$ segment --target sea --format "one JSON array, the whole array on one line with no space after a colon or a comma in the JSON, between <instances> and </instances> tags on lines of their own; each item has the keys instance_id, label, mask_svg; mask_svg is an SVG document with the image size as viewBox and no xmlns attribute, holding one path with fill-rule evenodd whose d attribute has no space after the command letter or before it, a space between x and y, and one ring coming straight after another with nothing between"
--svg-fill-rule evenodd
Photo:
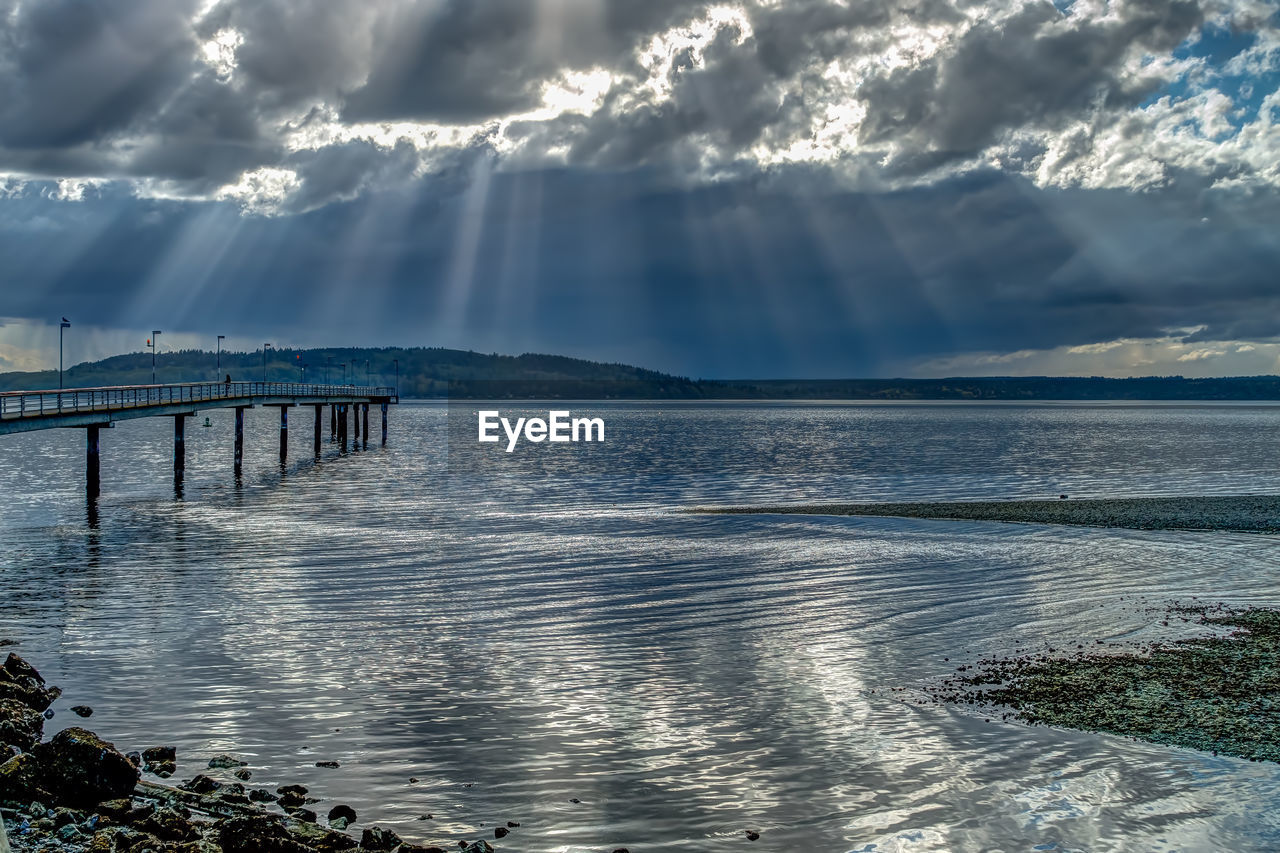
<instances>
[{"instance_id":1,"label":"sea","mask_svg":"<svg viewBox=\"0 0 1280 853\"><path fill-rule=\"evenodd\" d=\"M322 815L339 802L358 812L357 830L376 823L420 844L486 838L501 851L1113 851L1280 850L1280 767L1100 734L1021 725L973 708L929 703L922 689L984 656L1096 643L1142 644L1187 629L1161 625L1169 602L1194 600L1280 606L1280 545L1274 536L1206 531L1157 531L894 518L689 514L694 507L784 503L1264 494L1280 490L1280 405L1231 403L407 402L391 407L387 445L374 407L368 449L340 449L324 416L321 459L312 458L312 410L292 409L288 462L279 463L277 410L248 410L243 476L232 476L232 412L211 410L188 422L186 481L174 489L170 418L128 420L102 432L102 497L89 507L84 494L84 431L50 430L0 437L0 636L65 691L45 732L86 725L125 750L176 745L179 780L205 771L210 757L227 752L247 762L251 787L304 784ZM603 443L479 443L477 410L544 419L551 409L604 420ZM70 712L72 704L92 707L88 721Z\"/></svg>"}]
</instances>

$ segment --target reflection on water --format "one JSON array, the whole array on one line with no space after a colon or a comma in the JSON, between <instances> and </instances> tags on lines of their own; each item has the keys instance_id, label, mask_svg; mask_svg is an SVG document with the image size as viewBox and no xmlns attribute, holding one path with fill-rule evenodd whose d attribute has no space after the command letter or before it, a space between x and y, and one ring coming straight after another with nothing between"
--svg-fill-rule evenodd
<instances>
[{"instance_id":1,"label":"reflection on water","mask_svg":"<svg viewBox=\"0 0 1280 853\"><path fill-rule=\"evenodd\" d=\"M168 421L134 421L103 432L103 496L96 519L84 509L79 432L55 431L0 438L0 482L7 508L0 525L0 629L67 691L49 730L77 721L62 705L93 705L95 729L127 748L176 743L183 775L195 774L213 752L234 751L251 762L255 784L301 783L417 840L476 836L509 819L522 822L502 850L737 850L748 828L761 831L760 850L1135 850L1272 849L1280 844L1277 768L1107 737L994 723L897 693L979 654L1067 640L1149 637L1159 617L1143 605L1194 595L1278 604L1275 544L1265 537L884 519L677 515L670 507L714 502L1275 492L1275 474L1259 464L1280 439L1280 407L601 405L609 427L607 444L507 453L476 445L470 411L423 405L393 410L390 446L312 462L305 415L287 466L277 464L273 411L249 411L244 481L231 479L230 413L213 413L214 428L188 430L184 493L173 496Z\"/></svg>"}]
</instances>

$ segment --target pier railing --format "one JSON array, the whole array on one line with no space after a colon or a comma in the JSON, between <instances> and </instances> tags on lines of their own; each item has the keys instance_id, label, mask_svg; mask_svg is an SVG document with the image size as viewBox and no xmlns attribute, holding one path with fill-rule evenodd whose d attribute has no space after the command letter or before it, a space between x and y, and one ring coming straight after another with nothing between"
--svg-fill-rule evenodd
<instances>
[{"instance_id":1,"label":"pier railing","mask_svg":"<svg viewBox=\"0 0 1280 853\"><path fill-rule=\"evenodd\" d=\"M309 400L354 397L389 398L397 395L394 388L383 386L333 385L278 382L206 382L176 384L124 386L53 390L0 392L0 418L38 417L47 415L113 411L171 405L216 403L223 400L262 398L305 398Z\"/></svg>"}]
</instances>

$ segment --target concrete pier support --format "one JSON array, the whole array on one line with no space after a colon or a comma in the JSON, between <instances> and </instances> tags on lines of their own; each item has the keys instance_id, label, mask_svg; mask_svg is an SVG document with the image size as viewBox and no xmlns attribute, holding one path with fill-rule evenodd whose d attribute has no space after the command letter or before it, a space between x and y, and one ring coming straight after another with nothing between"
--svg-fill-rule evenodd
<instances>
[{"instance_id":1,"label":"concrete pier support","mask_svg":"<svg viewBox=\"0 0 1280 853\"><path fill-rule=\"evenodd\" d=\"M322 425L323 411L323 404L314 405L314 419L313 452L316 459L320 459L321 453Z\"/></svg>"},{"instance_id":2,"label":"concrete pier support","mask_svg":"<svg viewBox=\"0 0 1280 853\"><path fill-rule=\"evenodd\" d=\"M369 423L369 403L361 403L362 425L362 449L367 449L368 445Z\"/></svg>"},{"instance_id":3,"label":"concrete pier support","mask_svg":"<svg viewBox=\"0 0 1280 853\"><path fill-rule=\"evenodd\" d=\"M337 427L337 418L338 404L330 404L330 441L332 442L336 439Z\"/></svg>"},{"instance_id":4,"label":"concrete pier support","mask_svg":"<svg viewBox=\"0 0 1280 853\"><path fill-rule=\"evenodd\" d=\"M240 477L242 469L244 434L244 407L235 407L235 426L234 449L234 473L237 478Z\"/></svg>"},{"instance_id":5,"label":"concrete pier support","mask_svg":"<svg viewBox=\"0 0 1280 853\"><path fill-rule=\"evenodd\" d=\"M386 403L381 403L381 443L384 447L387 443L388 437L388 411L389 405Z\"/></svg>"},{"instance_id":6,"label":"concrete pier support","mask_svg":"<svg viewBox=\"0 0 1280 853\"><path fill-rule=\"evenodd\" d=\"M288 443L288 412L289 406L279 406L280 412L279 460L282 465L287 461Z\"/></svg>"},{"instance_id":7,"label":"concrete pier support","mask_svg":"<svg viewBox=\"0 0 1280 853\"><path fill-rule=\"evenodd\" d=\"M174 439L173 462L173 473L175 486L182 486L185 474L185 423L188 415L184 414L174 415Z\"/></svg>"},{"instance_id":8,"label":"concrete pier support","mask_svg":"<svg viewBox=\"0 0 1280 853\"><path fill-rule=\"evenodd\" d=\"M344 452L347 450L347 405L340 404L336 407L339 409L338 416L338 439L340 446L340 450Z\"/></svg>"},{"instance_id":9,"label":"concrete pier support","mask_svg":"<svg viewBox=\"0 0 1280 853\"><path fill-rule=\"evenodd\" d=\"M91 502L96 501L100 493L100 462L99 425L91 425L86 428L86 495Z\"/></svg>"}]
</instances>

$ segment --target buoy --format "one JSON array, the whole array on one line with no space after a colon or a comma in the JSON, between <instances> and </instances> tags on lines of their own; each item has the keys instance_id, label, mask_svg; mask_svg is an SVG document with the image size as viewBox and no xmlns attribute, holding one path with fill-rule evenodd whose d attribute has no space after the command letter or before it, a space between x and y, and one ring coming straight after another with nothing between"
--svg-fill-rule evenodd
<instances>
[{"instance_id":1,"label":"buoy","mask_svg":"<svg viewBox=\"0 0 1280 853\"><path fill-rule=\"evenodd\" d=\"M206 427L211 427L212 425L209 417L206 417L203 426Z\"/></svg>"}]
</instances>

